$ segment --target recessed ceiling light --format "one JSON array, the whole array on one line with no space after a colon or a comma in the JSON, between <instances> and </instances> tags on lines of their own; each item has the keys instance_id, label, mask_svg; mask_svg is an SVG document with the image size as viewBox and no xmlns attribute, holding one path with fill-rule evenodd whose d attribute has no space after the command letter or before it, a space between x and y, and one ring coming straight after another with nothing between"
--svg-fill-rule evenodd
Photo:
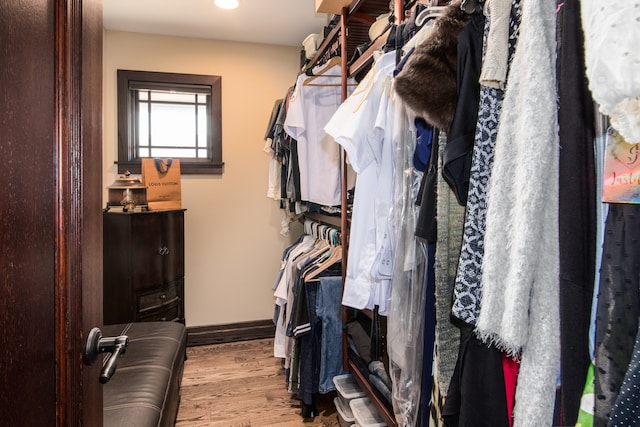
<instances>
[{"instance_id":1,"label":"recessed ceiling light","mask_svg":"<svg viewBox=\"0 0 640 427\"><path fill-rule=\"evenodd\" d=\"M238 7L239 5L239 1L237 0L215 0L214 2L216 6L217 6L224 9L234 9Z\"/></svg>"}]
</instances>

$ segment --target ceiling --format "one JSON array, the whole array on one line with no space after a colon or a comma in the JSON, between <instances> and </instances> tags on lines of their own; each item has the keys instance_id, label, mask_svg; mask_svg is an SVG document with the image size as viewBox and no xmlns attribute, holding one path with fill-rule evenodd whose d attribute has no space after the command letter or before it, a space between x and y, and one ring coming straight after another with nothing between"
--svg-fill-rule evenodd
<instances>
[{"instance_id":1,"label":"ceiling","mask_svg":"<svg viewBox=\"0 0 640 427\"><path fill-rule=\"evenodd\" d=\"M316 33L322 34L328 18L327 14L315 14L315 0L240 0L240 7L234 10L217 9L212 0L103 0L104 28L111 30L138 32L200 38L237 41L302 47L302 42L309 34Z\"/></svg>"}]
</instances>

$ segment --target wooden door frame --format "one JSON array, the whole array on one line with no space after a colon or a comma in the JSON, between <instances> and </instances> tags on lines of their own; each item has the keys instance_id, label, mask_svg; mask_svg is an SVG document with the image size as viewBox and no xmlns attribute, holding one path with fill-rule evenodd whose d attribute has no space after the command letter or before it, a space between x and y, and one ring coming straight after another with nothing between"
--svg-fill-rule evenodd
<instances>
[{"instance_id":1,"label":"wooden door frame","mask_svg":"<svg viewBox=\"0 0 640 427\"><path fill-rule=\"evenodd\" d=\"M55 74L56 82L55 105L55 158L55 220L57 228L55 240L55 345L56 387L56 418L58 426L85 425L102 426L102 389L98 384L99 364L87 366L82 359L87 333L94 326L102 327L101 295L102 271L101 181L102 159L101 153L102 121L102 0L55 0Z\"/></svg>"}]
</instances>

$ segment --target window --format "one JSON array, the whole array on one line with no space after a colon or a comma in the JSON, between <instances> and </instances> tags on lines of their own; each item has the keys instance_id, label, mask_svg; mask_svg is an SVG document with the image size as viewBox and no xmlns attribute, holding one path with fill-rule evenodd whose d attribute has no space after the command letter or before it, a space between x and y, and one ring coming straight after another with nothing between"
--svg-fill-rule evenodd
<instances>
[{"instance_id":1,"label":"window","mask_svg":"<svg viewBox=\"0 0 640 427\"><path fill-rule=\"evenodd\" d=\"M221 76L214 76L119 70L117 74L118 86L118 173L129 171L133 173L141 173L141 159L147 157L180 158L182 174L221 174L223 169L221 131Z\"/></svg>"}]
</instances>

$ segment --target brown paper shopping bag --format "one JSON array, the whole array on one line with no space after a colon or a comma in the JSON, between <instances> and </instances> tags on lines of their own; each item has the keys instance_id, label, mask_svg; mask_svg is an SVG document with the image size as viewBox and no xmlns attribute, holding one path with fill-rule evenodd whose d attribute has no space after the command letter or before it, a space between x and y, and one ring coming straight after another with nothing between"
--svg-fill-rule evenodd
<instances>
[{"instance_id":1,"label":"brown paper shopping bag","mask_svg":"<svg viewBox=\"0 0 640 427\"><path fill-rule=\"evenodd\" d=\"M142 182L147 188L147 202L150 210L158 210L181 209L181 190L180 163L179 159L144 158L142 161Z\"/></svg>"}]
</instances>

